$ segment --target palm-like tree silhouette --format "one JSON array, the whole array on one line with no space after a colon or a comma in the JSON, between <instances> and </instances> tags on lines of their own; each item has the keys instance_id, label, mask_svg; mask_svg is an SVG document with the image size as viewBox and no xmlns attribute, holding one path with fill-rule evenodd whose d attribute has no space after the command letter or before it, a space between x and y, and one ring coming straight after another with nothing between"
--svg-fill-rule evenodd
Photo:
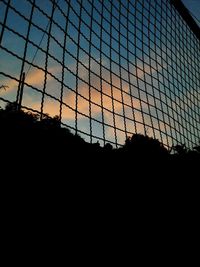
<instances>
[{"instance_id":1,"label":"palm-like tree silhouette","mask_svg":"<svg viewBox=\"0 0 200 267\"><path fill-rule=\"evenodd\" d=\"M8 89L9 87L10 86L2 85L0 86L0 90L3 89L6 91L7 87Z\"/></svg>"}]
</instances>

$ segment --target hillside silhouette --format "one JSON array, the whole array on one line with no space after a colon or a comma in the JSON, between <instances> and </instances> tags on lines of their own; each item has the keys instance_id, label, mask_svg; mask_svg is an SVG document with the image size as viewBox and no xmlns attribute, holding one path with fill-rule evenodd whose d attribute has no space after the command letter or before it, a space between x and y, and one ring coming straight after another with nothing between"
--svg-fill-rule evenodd
<instances>
[{"instance_id":1,"label":"hillside silhouette","mask_svg":"<svg viewBox=\"0 0 200 267\"><path fill-rule=\"evenodd\" d=\"M193 150L189 150L183 145L177 145L172 147L173 154L169 152L159 140L139 134L133 134L133 136L128 138L123 146L117 149L112 147L112 145L108 143L103 147L101 147L98 142L93 144L87 143L81 136L72 134L69 129L62 127L58 117L52 118L45 114L41 120L38 115L18 109L16 102L13 103L8 103L4 109L0 108L0 128L1 156L5 153L12 155L19 155L25 157L29 157L34 154L36 157L57 159L59 157L76 160L80 160L87 155L93 156L98 154L101 158L107 157L125 160L151 160L155 159L164 160L200 160L200 145L197 145Z\"/></svg>"}]
</instances>

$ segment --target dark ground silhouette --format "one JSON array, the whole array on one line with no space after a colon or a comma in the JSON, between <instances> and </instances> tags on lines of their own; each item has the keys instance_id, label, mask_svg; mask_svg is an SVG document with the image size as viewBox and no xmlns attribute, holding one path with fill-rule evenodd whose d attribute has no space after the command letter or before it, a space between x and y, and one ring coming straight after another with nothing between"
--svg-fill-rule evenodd
<instances>
[{"instance_id":1,"label":"dark ground silhouette","mask_svg":"<svg viewBox=\"0 0 200 267\"><path fill-rule=\"evenodd\" d=\"M86 142L79 136L75 136L67 129L61 127L58 117L50 118L45 115L41 121L39 116L32 113L17 110L16 104L12 103L7 105L4 109L0 109L0 169L1 195L3 194L3 205L9 214L12 214L13 206L16 211L16 217L9 221L14 222L19 214L19 210L23 207L23 216L27 217L27 213L31 211L31 221L33 212L40 218L46 214L47 209L52 218L57 219L62 214L63 218L72 210L73 217L79 216L76 223L81 224L85 216L93 220L95 211L98 215L102 213L106 223L108 216L112 217L113 211L117 214L116 220L124 220L124 216L136 217L136 210L140 210L138 219L149 209L148 214L144 220L145 224L152 215L152 209L158 206L157 214L160 218L160 212L170 203L175 215L180 209L179 201L185 199L198 203L195 198L199 195L193 191L198 189L194 182L198 182L200 155L198 146L190 152L183 146L175 146L175 154L171 154L158 140L145 136L136 134L126 140L125 145L118 149L114 149L109 143L102 147L98 144L90 144ZM174 204L178 199L178 205ZM184 204L184 210L187 205Z\"/></svg>"},{"instance_id":2,"label":"dark ground silhouette","mask_svg":"<svg viewBox=\"0 0 200 267\"><path fill-rule=\"evenodd\" d=\"M73 158L74 161L88 155L92 156L98 154L103 158L106 156L117 158L133 160L151 160L155 159L172 160L193 160L200 159L200 145L195 147L193 150L189 150L183 145L177 145L173 147L173 154L166 149L161 142L150 137L139 134L135 134L126 140L124 145L121 148L115 149L109 143L102 147L98 143L92 144L86 142L78 135L74 135L66 128L62 128L58 117L51 118L46 114L41 121L38 115L20 110L18 110L16 103L9 103L4 109L0 109L0 126L1 130L0 134L1 150L1 157L3 152L9 152L9 155L22 155L29 157L34 154L36 157L45 158L60 158Z\"/></svg>"}]
</instances>

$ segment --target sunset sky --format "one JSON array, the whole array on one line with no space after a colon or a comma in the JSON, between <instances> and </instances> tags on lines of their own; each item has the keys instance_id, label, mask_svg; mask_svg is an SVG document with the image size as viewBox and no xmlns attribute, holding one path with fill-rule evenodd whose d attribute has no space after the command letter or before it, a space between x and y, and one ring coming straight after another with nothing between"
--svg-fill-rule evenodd
<instances>
[{"instance_id":1,"label":"sunset sky","mask_svg":"<svg viewBox=\"0 0 200 267\"><path fill-rule=\"evenodd\" d=\"M190 121L182 121L179 136L174 130L170 130L171 125L174 129L181 123L169 117L180 111L184 103L179 101L179 95L175 93L173 97L168 89L179 88L180 75L173 77L173 70L176 64L175 54L181 64L183 50L180 40L179 50L174 53L169 54L166 46L171 46L175 50L174 41L168 30L169 25L173 26L169 19L170 13L167 5L159 6L155 1L151 1L151 9L147 0L142 7L141 1L122 1L123 5L117 1L113 1L113 6L109 0L102 2L95 0L93 8L90 0L83 0L82 9L79 0L72 0L70 8L66 1L59 0L58 5L53 12L53 23L50 25L49 18L52 13L52 2L48 0L36 0L36 5L33 11L32 23L30 29L25 57L26 61L23 70L26 76L25 80L26 84L24 88L23 105L41 111L42 91L57 99L45 95L43 112L53 116L60 114L60 104L58 100L62 97L62 121L74 129L76 114L74 110L76 106L76 92L78 92L77 107L78 130L91 135L90 129L95 137L92 142L104 137L103 129L107 141L115 142L114 138L117 134L117 142L122 144L127 136L136 131L143 134L147 133L161 140L166 144L171 144L173 138L177 138L181 141L181 136L185 135L186 130L190 125ZM33 0L11 0L11 5L9 9L0 49L0 83L8 86L8 90L0 92L0 96L10 101L15 101L18 87L18 83L14 78L19 79L22 68L22 60L26 43L25 39L27 35ZM0 1L0 32L1 34L8 0ZM188 103L188 115L196 104ZM185 89L191 87L190 82L184 80ZM45 31L49 32L51 26L51 36L49 40ZM165 18L165 22L161 23L161 15ZM46 74L45 67L46 62L48 66ZM93 103L89 106L88 98ZM195 2L190 8L194 10ZM190 1L184 0L187 6ZM11 79L3 74L11 75ZM87 141L90 137L83 136ZM92 121L88 118L92 114ZM46 87L43 86L46 78ZM179 106L175 107L178 100ZM105 123L104 129L101 122ZM48 48L48 58L46 53ZM192 64L192 60L187 61ZM113 118L113 108L115 113ZM31 62L34 66L30 67ZM183 70L187 70L186 66Z\"/></svg>"}]
</instances>

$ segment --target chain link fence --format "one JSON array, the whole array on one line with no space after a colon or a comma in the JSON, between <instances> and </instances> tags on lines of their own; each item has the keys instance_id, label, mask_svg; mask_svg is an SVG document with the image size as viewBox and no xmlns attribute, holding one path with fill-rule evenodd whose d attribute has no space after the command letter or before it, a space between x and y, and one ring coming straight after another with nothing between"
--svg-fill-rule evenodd
<instances>
[{"instance_id":1,"label":"chain link fence","mask_svg":"<svg viewBox=\"0 0 200 267\"><path fill-rule=\"evenodd\" d=\"M0 104L3 108L7 102L17 101L23 109L39 113L41 117L45 114L52 116L59 116L61 123L74 133L79 134L88 142L98 142L102 145L108 142L118 147L123 144L126 138L134 133L138 133L151 136L158 139L168 147L178 143L185 143L188 147L192 147L198 143L200 128L200 44L199 29L182 5L181 1L159 0L22 0L0 0Z\"/></svg>"}]
</instances>

